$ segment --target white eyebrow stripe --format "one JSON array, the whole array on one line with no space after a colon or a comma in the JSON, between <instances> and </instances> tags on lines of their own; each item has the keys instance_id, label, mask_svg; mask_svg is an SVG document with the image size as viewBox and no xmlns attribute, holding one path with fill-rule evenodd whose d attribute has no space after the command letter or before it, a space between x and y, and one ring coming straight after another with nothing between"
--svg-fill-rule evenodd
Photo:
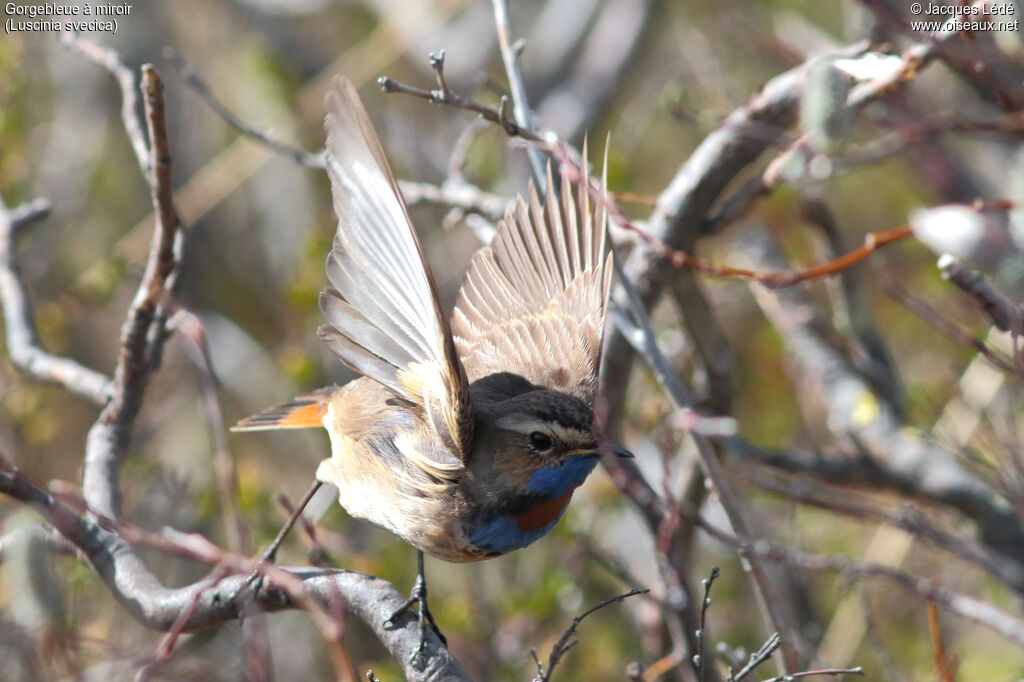
<instances>
[{"instance_id":1,"label":"white eyebrow stripe","mask_svg":"<svg viewBox=\"0 0 1024 682\"><path fill-rule=\"evenodd\" d=\"M498 419L495 423L500 428L526 434L538 431L549 434L565 442L572 442L590 437L587 433L572 427L565 427L558 423L529 418L523 418L517 415L508 415Z\"/></svg>"}]
</instances>

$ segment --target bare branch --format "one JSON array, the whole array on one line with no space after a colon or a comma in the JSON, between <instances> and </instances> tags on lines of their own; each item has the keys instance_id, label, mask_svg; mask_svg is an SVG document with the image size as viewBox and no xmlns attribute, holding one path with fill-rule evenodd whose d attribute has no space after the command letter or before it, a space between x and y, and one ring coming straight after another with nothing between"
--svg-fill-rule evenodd
<instances>
[{"instance_id":1,"label":"bare branch","mask_svg":"<svg viewBox=\"0 0 1024 682\"><path fill-rule=\"evenodd\" d=\"M521 126L514 120L509 118L504 110L486 106L468 98L463 97L450 90L443 93L439 90L426 90L401 83L385 76L381 76L377 81L384 93L396 93L414 96L435 104L442 104L478 113L485 119L498 124L510 136L517 136L535 142L541 142L545 139L539 134L531 129Z\"/></svg>"},{"instance_id":2,"label":"bare branch","mask_svg":"<svg viewBox=\"0 0 1024 682\"><path fill-rule=\"evenodd\" d=\"M539 661L534 652L534 657L537 668L539 682L548 682L555 668L562 658L578 642L573 639L576 635L579 626L584 619L595 612L615 603L620 603L629 597L649 593L649 589L633 588L627 592L600 602L574 617L572 623L562 634L552 647L549 657L547 671L543 671Z\"/></svg>"},{"instance_id":3,"label":"bare branch","mask_svg":"<svg viewBox=\"0 0 1024 682\"><path fill-rule=\"evenodd\" d=\"M85 518L16 470L0 460L0 492L34 507L65 537L78 548L94 572L131 616L147 627L168 632L178 625L183 612L191 611L185 632L238 620L245 606L230 598L241 588L258 561L224 552L201 537L170 531L158 535L106 517ZM469 679L458 663L430 632L425 667L417 670L409 663L419 643L420 629L412 617L388 625L387 618L405 599L391 584L374 577L347 571L326 571L318 569L286 569L269 566L264 568L268 577L285 590L264 587L253 596L259 609L272 612L300 607L329 615L341 596L347 609L370 626L411 680L444 680L450 682ZM136 554L136 543L205 563L224 565L242 573L223 578L214 576L180 588L164 588Z\"/></svg>"},{"instance_id":4,"label":"bare branch","mask_svg":"<svg viewBox=\"0 0 1024 682\"><path fill-rule=\"evenodd\" d=\"M515 119L520 127L529 130L533 129L532 116L518 61L524 45L519 40L514 46L510 41L509 13L507 0L492 0L498 43L512 96ZM545 163L540 152L530 147L527 152L531 165L534 180L540 188L544 187L546 180Z\"/></svg>"},{"instance_id":5,"label":"bare branch","mask_svg":"<svg viewBox=\"0 0 1024 682\"><path fill-rule=\"evenodd\" d=\"M135 75L132 69L127 66L117 52L94 43L71 31L65 31L59 36L63 45L77 52L108 71L115 77L121 90L122 108L121 114L123 124L136 156L139 167L145 172L151 166L152 160L143 125L137 113L138 103Z\"/></svg>"},{"instance_id":6,"label":"bare branch","mask_svg":"<svg viewBox=\"0 0 1024 682\"><path fill-rule=\"evenodd\" d=\"M322 170L326 168L323 150L316 152L308 152L282 141L270 132L258 129L245 122L220 101L195 69L171 48L166 48L165 54L186 84L220 117L229 125L255 142L307 168ZM458 178L454 177L440 186L419 182L400 180L399 184L404 198L409 207L424 204L433 204L446 206L483 215L494 221L501 219L510 201L506 198L486 192ZM450 97L457 98L447 90Z\"/></svg>"},{"instance_id":7,"label":"bare branch","mask_svg":"<svg viewBox=\"0 0 1024 682\"><path fill-rule=\"evenodd\" d=\"M121 329L120 351L112 388L112 398L88 433L83 478L83 493L91 507L106 516L117 517L120 509L119 481L121 460L129 441L132 424L141 404L150 375L157 365L165 336L163 312L157 310L170 302L173 280L181 255L181 226L174 206L171 182L171 160L165 120L162 81L151 65L144 65L142 86L151 146L149 156L154 163L147 173L156 222L149 257L143 277Z\"/></svg>"},{"instance_id":8,"label":"bare branch","mask_svg":"<svg viewBox=\"0 0 1024 682\"><path fill-rule=\"evenodd\" d=\"M896 301L910 310L921 319L940 332L955 343L975 349L992 365L1002 371L1024 377L1024 365L992 349L981 339L962 329L958 325L941 314L923 298L912 294L904 289L890 277L884 277L881 282L885 292Z\"/></svg>"},{"instance_id":9,"label":"bare branch","mask_svg":"<svg viewBox=\"0 0 1024 682\"><path fill-rule=\"evenodd\" d=\"M53 355L42 348L39 341L29 296L21 277L15 254L15 236L28 225L42 219L49 211L49 204L42 198L9 211L0 196L0 297L6 334L7 353L12 363L19 369L37 380L55 383L99 405L103 405L109 398L111 381L108 377L73 360Z\"/></svg>"},{"instance_id":10,"label":"bare branch","mask_svg":"<svg viewBox=\"0 0 1024 682\"><path fill-rule=\"evenodd\" d=\"M781 636L776 632L771 635L762 645L757 652L751 655L750 659L747 664L733 675L727 678L727 682L742 682L743 679L771 657L772 653L778 648L782 641Z\"/></svg>"},{"instance_id":11,"label":"bare branch","mask_svg":"<svg viewBox=\"0 0 1024 682\"><path fill-rule=\"evenodd\" d=\"M698 647L694 661L698 674L698 678L701 682L705 679L704 674L705 669L709 667L704 655L705 644L707 639L706 618L708 608L711 603L710 594L713 582L720 576L719 566L713 566L707 578L702 580L703 592L700 614L699 630L696 634L698 641Z\"/></svg>"},{"instance_id":12,"label":"bare branch","mask_svg":"<svg viewBox=\"0 0 1024 682\"><path fill-rule=\"evenodd\" d=\"M194 91L209 107L229 125L247 137L251 138L280 155L285 156L301 166L317 169L325 169L324 152L309 153L281 141L271 133L254 128L243 121L229 110L216 96L194 68L171 47L164 49L164 56L171 64L188 87Z\"/></svg>"},{"instance_id":13,"label":"bare branch","mask_svg":"<svg viewBox=\"0 0 1024 682\"><path fill-rule=\"evenodd\" d=\"M691 401L688 389L670 368L655 340L654 333L642 301L630 282L623 274L617 262L613 265L621 287L625 294L625 304L640 333L631 340L640 342L638 349L677 408L690 407ZM715 447L709 439L699 434L691 434L700 455L702 467L728 516L731 525L739 537L747 544L752 543L754 539L742 509L720 462ZM789 633L792 629L789 625L769 577L763 567L757 559L741 553L741 560L750 578L754 593L766 622L778 630ZM796 668L795 652L790 642L779 665L784 671Z\"/></svg>"},{"instance_id":14,"label":"bare branch","mask_svg":"<svg viewBox=\"0 0 1024 682\"><path fill-rule=\"evenodd\" d=\"M963 264L956 257L945 255L939 258L938 264L943 277L974 298L993 324L1002 331L1011 331L1018 335L1024 335L1024 306L1016 304L991 288L981 274Z\"/></svg>"}]
</instances>

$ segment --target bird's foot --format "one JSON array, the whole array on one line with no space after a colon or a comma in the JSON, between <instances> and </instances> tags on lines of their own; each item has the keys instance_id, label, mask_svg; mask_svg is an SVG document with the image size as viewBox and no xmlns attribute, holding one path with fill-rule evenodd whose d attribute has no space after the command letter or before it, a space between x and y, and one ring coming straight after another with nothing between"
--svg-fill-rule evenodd
<instances>
[{"instance_id":1,"label":"bird's foot","mask_svg":"<svg viewBox=\"0 0 1024 682\"><path fill-rule=\"evenodd\" d=\"M425 654L427 646L426 641L428 628L433 631L443 645L447 647L447 639L440 631L428 606L426 584L421 568L408 599L397 608L393 612L384 622L385 626L395 626L395 620L410 609L414 604L418 604L418 619L420 630L419 642L410 659L414 663Z\"/></svg>"}]
</instances>

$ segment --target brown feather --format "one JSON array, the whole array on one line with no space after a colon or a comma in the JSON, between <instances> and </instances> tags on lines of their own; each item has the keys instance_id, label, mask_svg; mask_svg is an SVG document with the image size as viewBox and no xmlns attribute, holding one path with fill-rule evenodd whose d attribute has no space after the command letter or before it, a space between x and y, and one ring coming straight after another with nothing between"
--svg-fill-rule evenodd
<instances>
[{"instance_id":1,"label":"brown feather","mask_svg":"<svg viewBox=\"0 0 1024 682\"><path fill-rule=\"evenodd\" d=\"M541 387L563 391L592 404L611 275L611 258L605 246L605 213L599 201L592 209L585 183L590 181L585 172L579 187L563 177L560 202L555 199L550 167L543 207L531 183L528 202L519 197L514 209L507 212L491 245L480 249L472 259L451 321L456 342L470 381L498 372L512 372Z\"/></svg>"},{"instance_id":2,"label":"brown feather","mask_svg":"<svg viewBox=\"0 0 1024 682\"><path fill-rule=\"evenodd\" d=\"M369 118L351 82L340 78L327 97L327 168L339 224L326 269L332 286L321 294L320 307L328 323L318 330L327 347L344 363L389 389L398 397L423 406L434 431L448 452L437 464L450 467L450 460L465 462L472 445L473 418L466 373L460 361L446 316L442 314L435 285L396 182ZM413 381L407 375L414 366L416 375Z\"/></svg>"}]
</instances>

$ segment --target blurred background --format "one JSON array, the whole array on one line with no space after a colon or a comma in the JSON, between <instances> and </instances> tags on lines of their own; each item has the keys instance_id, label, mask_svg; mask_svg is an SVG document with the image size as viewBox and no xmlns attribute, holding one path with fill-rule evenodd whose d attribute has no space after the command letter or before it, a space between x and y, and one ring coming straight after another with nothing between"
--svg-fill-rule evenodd
<instances>
[{"instance_id":1,"label":"blurred background","mask_svg":"<svg viewBox=\"0 0 1024 682\"><path fill-rule=\"evenodd\" d=\"M507 89L490 3L474 0L344 2L328 0L133 3L116 32L84 37L117 50L132 69L151 61L164 77L178 207L188 228L181 301L205 329L226 424L299 394L353 377L316 339L324 260L335 230L326 175L243 137L183 82L166 47L189 63L223 104L244 122L309 152L322 149L323 93L337 74L356 83L399 179L441 186L455 169L473 186L507 199L525 188L530 174L524 147L470 113L379 90L381 74L424 89L436 86L426 55L444 49L450 88L492 106ZM698 144L770 79L820 54L866 40L891 56L928 36L901 24L908 7L870 2L574 0L512 2L511 37L525 40L520 66L537 122L579 148L586 134L597 165L610 132L608 182L628 216L640 222ZM1022 373L993 371L969 345L951 340L883 291L887 281L924 299L975 337L986 338L990 324L974 301L940 277L935 252L911 238L876 254L844 279L814 280L778 296L738 279L698 279L729 355L727 406L743 440L765 451L807 451L820 458L856 451L843 439L784 316L771 312L792 294L817 313L835 352L852 359L861 350L890 369L858 403L862 410L890 409L902 434L934 445L1021 511ZM120 323L141 275L152 227L150 199L120 119L120 94L111 76L48 33L11 33L0 38L0 191L9 207L45 195L54 209L17 249L44 347L107 373L115 366ZM850 162L817 180L787 182L699 243L698 255L712 262L779 270L819 262L861 243L865 234L905 225L915 209L985 197L1013 197L1019 150L1022 46L1020 30L978 36L976 59L998 74L980 85L946 63L931 66L900 91L861 110L821 154ZM638 583L653 593L605 609L583 622L579 643L554 675L561 680L622 680L631 661L648 667L675 651L659 605L668 597L652 534L606 473L599 470L577 494L564 519L548 537L505 558L455 567L427 558L432 609L455 654L477 680L523 680L534 674L530 648L544 656L575 614ZM194 349L183 335L173 335L145 401L122 477L126 517L145 527L174 526L250 554L267 545L287 515L276 497L299 498L329 447L324 433L231 434L225 443L235 471L220 483ZM927 602L887 583L792 569L785 587L811 655L820 666L863 665L868 679L1024 680L1024 651L992 631L940 610L931 627ZM0 677L7 680L128 678L163 637L134 624L95 577L75 557L5 552L0 604ZM978 567L865 515L844 515L793 499L785 487L803 478L728 454L724 464L759 533L803 550L888 561L1018 615L1019 595ZM236 624L187 636L157 679L327 679L332 672L319 635L303 612L291 612L253 618L268 634L253 640ZM93 404L19 374L0 350L0 450L34 480L79 483L85 433L98 414ZM655 490L684 498L701 477L693 449L669 424L673 408L645 367L603 381L627 385L621 436ZM754 652L768 635L735 552L699 532L687 533L685 571L693 591L714 565L722 567L708 615L709 651L720 641ZM406 592L415 576L415 551L389 534L348 518L336 504L322 504L316 537L339 566L381 576ZM473 221L495 221L422 200L411 211L446 306L451 306L470 256L480 244ZM669 297L652 310L658 340L680 374L705 399L713 382L675 302ZM949 507L862 480L850 499L895 514L911 505L934 524L966 538L976 532L972 521ZM382 681L401 679L400 668L357 619L348 618L345 643L360 673L371 667ZM164 584L183 585L206 574L204 566L147 553ZM962 402L976 425L957 441L935 431L935 425ZM729 185L732 195L803 132L794 128ZM297 531L279 556L282 565L308 564L309 538ZM6 531L36 519L11 500L0 499ZM714 498L696 497L704 517L723 529L729 526ZM964 376L980 363L990 374L969 385ZM811 478L802 490L840 494ZM828 230L807 206L827 206ZM938 641L954 666L940 673ZM270 677L258 676L253 660L267 663ZM971 121L977 130L955 130L952 121ZM675 668L664 679L689 679Z\"/></svg>"}]
</instances>

